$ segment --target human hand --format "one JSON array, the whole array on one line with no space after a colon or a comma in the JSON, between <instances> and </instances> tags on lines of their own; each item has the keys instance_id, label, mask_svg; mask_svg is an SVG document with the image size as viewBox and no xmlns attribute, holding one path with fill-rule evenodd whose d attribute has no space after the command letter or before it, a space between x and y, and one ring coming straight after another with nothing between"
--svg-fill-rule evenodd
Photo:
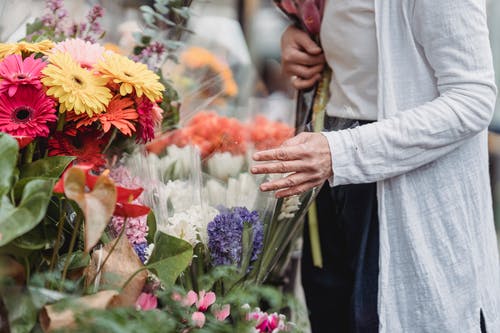
<instances>
[{"instance_id":1,"label":"human hand","mask_svg":"<svg viewBox=\"0 0 500 333\"><path fill-rule=\"evenodd\" d=\"M284 32L281 39L282 66L284 74L292 78L292 86L297 89L306 89L312 87L321 77L321 73L325 64L325 58L322 50L310 37L307 33L294 26L289 26Z\"/></svg>"},{"instance_id":2,"label":"human hand","mask_svg":"<svg viewBox=\"0 0 500 333\"><path fill-rule=\"evenodd\" d=\"M301 193L320 185L333 175L331 157L328 141L324 135L320 133L314 133L304 132L286 141L278 148L254 153L253 160L265 163L255 165L250 169L253 174L291 173L288 176L275 180L263 183L260 187L261 191L278 191L274 194L277 198L286 197Z\"/></svg>"}]
</instances>

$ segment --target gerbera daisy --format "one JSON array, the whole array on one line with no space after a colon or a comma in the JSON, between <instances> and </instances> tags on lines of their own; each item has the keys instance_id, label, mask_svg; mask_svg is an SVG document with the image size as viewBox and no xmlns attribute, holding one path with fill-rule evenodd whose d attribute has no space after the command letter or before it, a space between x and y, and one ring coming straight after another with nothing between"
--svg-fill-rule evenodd
<instances>
[{"instance_id":1,"label":"gerbera daisy","mask_svg":"<svg viewBox=\"0 0 500 333\"><path fill-rule=\"evenodd\" d=\"M16 54L7 56L4 60L0 62L0 76L3 80L0 83L0 93L8 92L8 95L11 97L15 94L19 86L24 85L31 85L39 90L43 87L40 81L40 73L46 64L43 60L34 58L34 54L24 59L19 55Z\"/></svg>"},{"instance_id":2,"label":"gerbera daisy","mask_svg":"<svg viewBox=\"0 0 500 333\"><path fill-rule=\"evenodd\" d=\"M94 166L94 170L99 170L100 168L105 166L105 161L101 149L104 143L102 139L98 139L91 132L87 133L80 133L77 137L73 137L62 134L64 133L57 132L54 136L50 138L48 144L49 147L48 156L72 156L76 157L75 163L80 164L89 164Z\"/></svg>"},{"instance_id":3,"label":"gerbera daisy","mask_svg":"<svg viewBox=\"0 0 500 333\"><path fill-rule=\"evenodd\" d=\"M121 55L112 52L104 54L104 60L98 63L97 68L103 75L103 77L109 78L113 82L120 85L120 94L123 96L130 94L135 90L136 95L140 97L144 94L150 101L154 102L160 100L162 97L162 93L165 88L159 81L159 76L147 68L145 64L135 62Z\"/></svg>"},{"instance_id":4,"label":"gerbera daisy","mask_svg":"<svg viewBox=\"0 0 500 333\"><path fill-rule=\"evenodd\" d=\"M122 98L117 94L110 102L106 112L88 118L86 115L74 116L70 116L66 119L77 121L77 128L90 125L97 121L100 121L104 132L107 133L112 126L116 127L119 131L125 135L131 136L136 129L133 123L128 120L135 120L139 118L139 116L133 106L135 102L131 99L126 97Z\"/></svg>"},{"instance_id":5,"label":"gerbera daisy","mask_svg":"<svg viewBox=\"0 0 500 333\"><path fill-rule=\"evenodd\" d=\"M70 54L73 60L77 62L82 67L86 69L92 69L102 58L103 53L106 51L104 47L98 44L76 38L77 39L68 39L57 44L52 51L54 52L66 52Z\"/></svg>"},{"instance_id":6,"label":"gerbera daisy","mask_svg":"<svg viewBox=\"0 0 500 333\"><path fill-rule=\"evenodd\" d=\"M47 137L49 133L48 123L57 121L57 117L55 107L55 103L51 98L47 97L42 90L38 90L31 86L22 86L17 89L16 94L10 97L6 94L0 94L0 131L7 133L14 136L43 137Z\"/></svg>"},{"instance_id":7,"label":"gerbera daisy","mask_svg":"<svg viewBox=\"0 0 500 333\"><path fill-rule=\"evenodd\" d=\"M89 71L82 68L79 64L74 61L68 53L59 52L49 55L49 64L42 72L45 76L41 80L44 85L48 87L47 94L56 97L60 104L60 112L70 111L73 110L77 115L86 112L91 118L94 114L104 112L112 96L110 90L106 87L107 79L94 75Z\"/></svg>"},{"instance_id":8,"label":"gerbera daisy","mask_svg":"<svg viewBox=\"0 0 500 333\"><path fill-rule=\"evenodd\" d=\"M41 53L45 54L54 47L54 43L48 40L46 40L36 43L30 43L23 41L16 43L0 43L0 60L7 56L12 54L16 54L20 55L30 53Z\"/></svg>"}]
</instances>

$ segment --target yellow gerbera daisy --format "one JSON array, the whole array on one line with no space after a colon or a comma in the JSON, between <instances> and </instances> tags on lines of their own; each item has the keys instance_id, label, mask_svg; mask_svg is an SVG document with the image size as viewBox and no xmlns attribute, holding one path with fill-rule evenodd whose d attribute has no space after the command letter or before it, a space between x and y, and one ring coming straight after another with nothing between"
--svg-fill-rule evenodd
<instances>
[{"instance_id":1,"label":"yellow gerbera daisy","mask_svg":"<svg viewBox=\"0 0 500 333\"><path fill-rule=\"evenodd\" d=\"M162 96L162 93L165 88L159 81L159 76L152 71L148 69L146 65L141 63L135 62L124 56L111 52L109 52L104 55L104 59L98 63L97 68L102 74L102 76L107 78L120 85L120 94L123 96L130 94L135 90L137 96L140 97L144 94L147 98L153 102L160 100Z\"/></svg>"},{"instance_id":2,"label":"yellow gerbera daisy","mask_svg":"<svg viewBox=\"0 0 500 333\"><path fill-rule=\"evenodd\" d=\"M41 80L44 85L49 88L46 93L57 98L60 104L60 113L73 110L77 114L81 114L85 112L91 117L105 111L108 104L112 97L111 91L106 86L108 80L95 75L91 72L83 68L71 58L70 54L63 52L59 52L49 55L49 65L41 72L45 75Z\"/></svg>"},{"instance_id":3,"label":"yellow gerbera daisy","mask_svg":"<svg viewBox=\"0 0 500 333\"><path fill-rule=\"evenodd\" d=\"M47 40L43 40L43 41L35 43L30 43L23 41L16 43L0 43L0 60L9 55L16 54L22 55L22 53L43 53L45 54L54 47L55 44L51 41Z\"/></svg>"}]
</instances>

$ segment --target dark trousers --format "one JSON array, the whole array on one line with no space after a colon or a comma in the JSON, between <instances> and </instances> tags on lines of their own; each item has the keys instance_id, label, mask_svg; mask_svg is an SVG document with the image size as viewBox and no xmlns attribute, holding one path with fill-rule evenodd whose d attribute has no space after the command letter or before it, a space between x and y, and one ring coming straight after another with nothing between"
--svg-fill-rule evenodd
<instances>
[{"instance_id":1,"label":"dark trousers","mask_svg":"<svg viewBox=\"0 0 500 333\"><path fill-rule=\"evenodd\" d=\"M377 298L378 286L378 271L379 237L376 190L376 184L365 184L341 186L331 188L326 183L322 188L316 200L323 261L323 269L313 267L309 240L308 223L305 224L302 266L302 280L313 333L367 333L378 332Z\"/></svg>"}]
</instances>

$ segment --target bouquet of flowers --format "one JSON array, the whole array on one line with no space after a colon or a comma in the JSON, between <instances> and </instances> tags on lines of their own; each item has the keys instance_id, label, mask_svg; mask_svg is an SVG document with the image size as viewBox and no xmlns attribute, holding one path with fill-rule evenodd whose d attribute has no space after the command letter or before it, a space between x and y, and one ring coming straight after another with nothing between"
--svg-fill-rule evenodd
<instances>
[{"instance_id":1,"label":"bouquet of flowers","mask_svg":"<svg viewBox=\"0 0 500 333\"><path fill-rule=\"evenodd\" d=\"M287 305L276 301L277 295L266 289L243 288L222 289L221 277L244 275L262 251L264 225L256 212L245 207L259 207L259 199L227 202L241 185L233 183L230 194L225 195L225 209L208 204L207 197L215 200L205 187L200 156L194 146L169 145L168 159L160 161L160 156L135 154L146 149L144 143L153 143L172 105L163 79L144 64L107 49L91 38L99 30L98 19L103 13L99 7L92 8L87 22L58 26L66 14L61 1L47 1L49 13L29 28L27 39L16 43L0 44L0 115L0 166L0 327L6 332L59 331L96 332L136 332L138 327L129 320L135 318L142 328L156 331L160 322L164 331L173 332L292 331L294 326L275 312ZM218 182L230 174L214 170ZM215 267L210 274L204 274L206 261ZM259 311L262 300L273 313ZM226 231L234 232L233 242L223 237ZM224 269L230 261L236 269ZM212 170L221 169L220 163L215 163ZM233 147L220 153L239 151ZM243 307L241 299L252 305ZM142 168L133 169L134 162ZM163 1L154 8L162 8Z\"/></svg>"}]
</instances>

